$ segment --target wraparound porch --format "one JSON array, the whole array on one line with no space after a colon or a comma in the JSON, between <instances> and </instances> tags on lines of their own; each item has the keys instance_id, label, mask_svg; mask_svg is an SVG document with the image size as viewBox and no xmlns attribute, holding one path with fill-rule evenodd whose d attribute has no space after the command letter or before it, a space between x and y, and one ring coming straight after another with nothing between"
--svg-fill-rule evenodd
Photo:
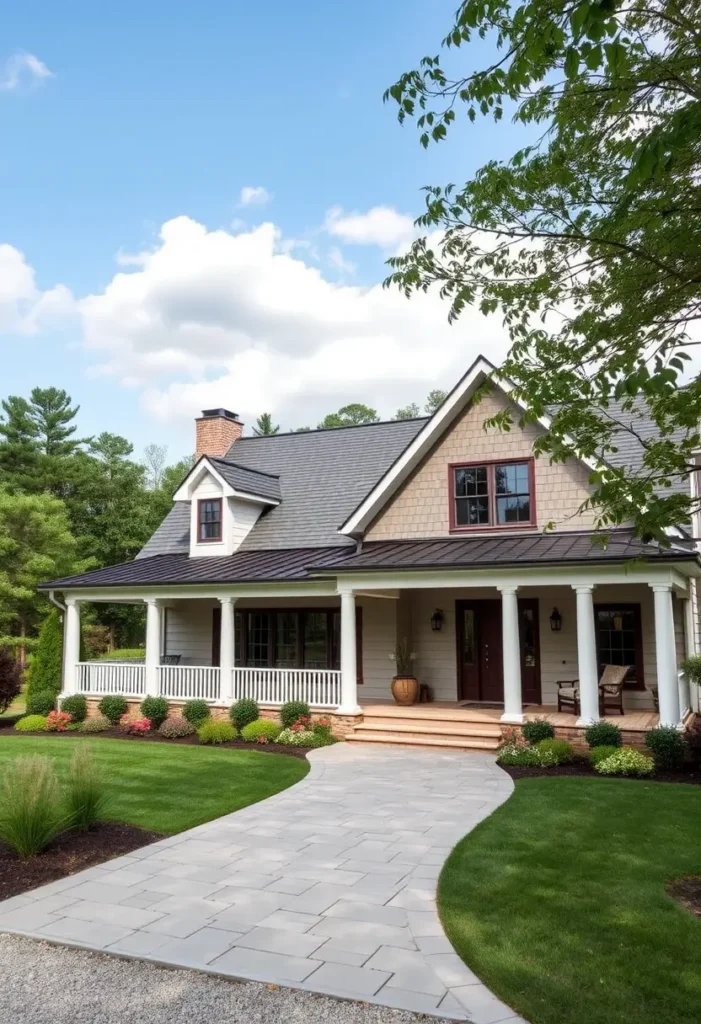
<instances>
[{"instance_id":1,"label":"wraparound porch","mask_svg":"<svg viewBox=\"0 0 701 1024\"><path fill-rule=\"evenodd\" d=\"M377 700L389 701L393 666L388 657L399 637L408 637L416 655L416 673L435 701L421 707L438 709L445 702L487 712L489 720L517 724L534 713L551 713L558 679L579 679L582 711L574 721L581 727L599 718L598 682L601 663L612 661L631 665L631 679L624 692L625 727L638 712L654 715L652 688L658 689L661 722L679 726L695 699L677 665L696 648L692 580L675 569L637 565L537 571L416 572L285 585L153 588L139 594L113 590L66 594L64 692L77 690L91 696L119 692L134 699L158 693L176 702L196 697L224 706L246 695L271 708L295 698L342 716L356 717ZM144 664L82 663L78 660L80 603L89 600L144 600L148 609ZM555 607L561 620L557 630L551 621Z\"/></svg>"}]
</instances>

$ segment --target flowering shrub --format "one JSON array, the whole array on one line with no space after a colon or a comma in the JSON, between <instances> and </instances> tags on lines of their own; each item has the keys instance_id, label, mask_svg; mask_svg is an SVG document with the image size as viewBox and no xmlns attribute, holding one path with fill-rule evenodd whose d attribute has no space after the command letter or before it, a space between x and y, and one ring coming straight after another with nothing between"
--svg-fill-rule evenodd
<instances>
[{"instance_id":1,"label":"flowering shrub","mask_svg":"<svg viewBox=\"0 0 701 1024\"><path fill-rule=\"evenodd\" d=\"M184 717L173 716L166 719L160 726L158 730L159 734L166 738L180 738L192 735L196 732L196 726Z\"/></svg>"},{"instance_id":2,"label":"flowering shrub","mask_svg":"<svg viewBox=\"0 0 701 1024\"><path fill-rule=\"evenodd\" d=\"M151 720L145 717L137 718L133 718L128 714L124 714L119 721L119 726L120 730L128 734L141 735L148 733L151 729Z\"/></svg>"},{"instance_id":3,"label":"flowering shrub","mask_svg":"<svg viewBox=\"0 0 701 1024\"><path fill-rule=\"evenodd\" d=\"M112 724L108 718L99 715L87 719L80 724L80 731L87 733L96 733L106 731L112 728Z\"/></svg>"},{"instance_id":4,"label":"flowering shrub","mask_svg":"<svg viewBox=\"0 0 701 1024\"><path fill-rule=\"evenodd\" d=\"M279 735L277 741L282 744L287 745L311 747L319 744L313 731L301 729L295 729L294 725L289 728L282 731Z\"/></svg>"},{"instance_id":5,"label":"flowering shrub","mask_svg":"<svg viewBox=\"0 0 701 1024\"><path fill-rule=\"evenodd\" d=\"M50 712L46 719L44 727L45 731L52 731L65 732L73 719L72 715L66 712L54 710Z\"/></svg>"},{"instance_id":6,"label":"flowering shrub","mask_svg":"<svg viewBox=\"0 0 701 1024\"><path fill-rule=\"evenodd\" d=\"M501 765L532 766L540 766L541 762L539 753L536 748L532 747L525 743L520 744L508 743L502 746L499 751L497 757L497 763Z\"/></svg>"},{"instance_id":7,"label":"flowering shrub","mask_svg":"<svg viewBox=\"0 0 701 1024\"><path fill-rule=\"evenodd\" d=\"M288 729L301 718L306 718L310 717L310 707L306 702L298 701L290 701L281 706L280 713L280 720L284 729Z\"/></svg>"},{"instance_id":8,"label":"flowering shrub","mask_svg":"<svg viewBox=\"0 0 701 1024\"><path fill-rule=\"evenodd\" d=\"M643 776L653 775L654 769L654 763L653 759L636 750L624 747L619 749L613 754L596 764L596 771L604 775Z\"/></svg>"}]
</instances>

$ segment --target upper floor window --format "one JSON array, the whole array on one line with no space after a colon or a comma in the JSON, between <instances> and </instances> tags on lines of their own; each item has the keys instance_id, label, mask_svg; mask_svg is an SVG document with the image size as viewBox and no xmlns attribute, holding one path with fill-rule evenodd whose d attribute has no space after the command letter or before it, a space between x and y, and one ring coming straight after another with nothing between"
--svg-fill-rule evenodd
<instances>
[{"instance_id":1,"label":"upper floor window","mask_svg":"<svg viewBox=\"0 0 701 1024\"><path fill-rule=\"evenodd\" d=\"M215 499L201 499L198 503L198 542L222 541L222 498Z\"/></svg>"},{"instance_id":2,"label":"upper floor window","mask_svg":"<svg viewBox=\"0 0 701 1024\"><path fill-rule=\"evenodd\" d=\"M450 467L451 503L451 516L450 525L453 530L506 527L535 524L533 472L533 459L511 462L454 465Z\"/></svg>"}]
</instances>

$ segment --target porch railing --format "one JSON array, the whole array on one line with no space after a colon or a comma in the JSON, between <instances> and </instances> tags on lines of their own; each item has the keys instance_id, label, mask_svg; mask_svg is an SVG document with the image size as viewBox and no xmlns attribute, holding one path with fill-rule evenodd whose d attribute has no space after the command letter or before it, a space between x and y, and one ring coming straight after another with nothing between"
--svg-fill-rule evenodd
<instances>
[{"instance_id":1,"label":"porch railing","mask_svg":"<svg viewBox=\"0 0 701 1024\"><path fill-rule=\"evenodd\" d=\"M280 705L293 700L304 701L312 706L332 708L340 705L341 672L335 670L234 667L233 672L233 699L237 700L249 696L261 704Z\"/></svg>"},{"instance_id":2,"label":"porch railing","mask_svg":"<svg viewBox=\"0 0 701 1024\"><path fill-rule=\"evenodd\" d=\"M112 694L140 697L145 695L145 665L140 663L116 662L104 661L106 662L86 662L78 663L76 667L77 674L76 687L78 693L97 695Z\"/></svg>"},{"instance_id":3,"label":"porch railing","mask_svg":"<svg viewBox=\"0 0 701 1024\"><path fill-rule=\"evenodd\" d=\"M159 694L171 699L202 699L208 701L218 701L220 697L220 671L219 667L195 666L159 666L157 669Z\"/></svg>"},{"instance_id":4,"label":"porch railing","mask_svg":"<svg viewBox=\"0 0 701 1024\"><path fill-rule=\"evenodd\" d=\"M246 697L254 699L260 704L278 706L293 700L303 701L314 707L331 709L339 706L341 694L341 672L336 670L234 667L230 679L223 678L220 668L208 666L157 666L157 693L172 700L202 699L207 701L226 703ZM77 664L76 691L88 695L118 694L127 697L143 697L146 692L146 668L144 663L103 661Z\"/></svg>"}]
</instances>

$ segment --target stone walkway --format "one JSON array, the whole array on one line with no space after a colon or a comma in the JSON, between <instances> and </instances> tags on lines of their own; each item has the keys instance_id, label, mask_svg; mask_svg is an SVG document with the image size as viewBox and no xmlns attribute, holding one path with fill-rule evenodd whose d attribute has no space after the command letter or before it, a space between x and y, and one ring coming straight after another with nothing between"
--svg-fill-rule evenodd
<instances>
[{"instance_id":1,"label":"stone walkway","mask_svg":"<svg viewBox=\"0 0 701 1024\"><path fill-rule=\"evenodd\" d=\"M0 930L169 965L194 968L232 978L261 981L479 1024L519 1023L514 1011L498 1000L460 960L445 937L436 911L435 894L437 876L454 843L510 796L513 784L489 755L338 745L311 753L311 770L302 782L272 798L0 904Z\"/></svg>"}]
</instances>

